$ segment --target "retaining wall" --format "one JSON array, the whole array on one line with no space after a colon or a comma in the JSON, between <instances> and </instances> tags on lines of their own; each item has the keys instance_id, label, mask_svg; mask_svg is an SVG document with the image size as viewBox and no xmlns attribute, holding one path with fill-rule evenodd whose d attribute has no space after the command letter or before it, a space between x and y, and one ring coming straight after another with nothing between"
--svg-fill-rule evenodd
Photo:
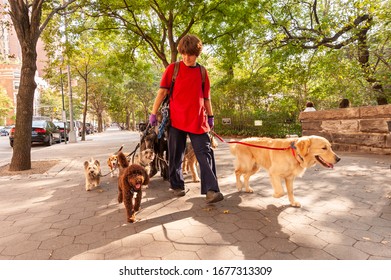
<instances>
[{"instance_id":1,"label":"retaining wall","mask_svg":"<svg viewBox=\"0 0 391 280\"><path fill-rule=\"evenodd\" d=\"M321 110L313 112L301 112L299 118L302 124L302 135L318 135L326 138L333 144L333 150L359 152L366 152L380 154L391 154L391 105L382 105L380 106L371 106L340 109L326 110Z\"/></svg>"}]
</instances>

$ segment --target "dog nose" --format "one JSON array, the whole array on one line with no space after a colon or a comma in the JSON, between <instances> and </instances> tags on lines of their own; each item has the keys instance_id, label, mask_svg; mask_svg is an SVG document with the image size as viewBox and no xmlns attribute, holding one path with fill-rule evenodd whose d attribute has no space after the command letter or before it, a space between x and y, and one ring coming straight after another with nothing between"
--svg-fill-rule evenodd
<instances>
[{"instance_id":1,"label":"dog nose","mask_svg":"<svg viewBox=\"0 0 391 280\"><path fill-rule=\"evenodd\" d=\"M336 162L338 162L342 159L340 157L336 156Z\"/></svg>"}]
</instances>

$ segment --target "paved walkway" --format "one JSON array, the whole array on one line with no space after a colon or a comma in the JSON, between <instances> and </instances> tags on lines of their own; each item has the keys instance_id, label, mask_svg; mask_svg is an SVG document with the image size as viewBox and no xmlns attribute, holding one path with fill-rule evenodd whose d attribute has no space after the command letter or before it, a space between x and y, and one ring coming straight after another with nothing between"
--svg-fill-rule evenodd
<instances>
[{"instance_id":1,"label":"paved walkway","mask_svg":"<svg viewBox=\"0 0 391 280\"><path fill-rule=\"evenodd\" d=\"M0 259L11 260L50 260L86 259L95 260L145 259L208 260L264 259L275 260L287 259L316 260L346 260L391 259L391 156L340 153L342 159L333 170L326 170L319 166L310 168L304 176L296 180L295 187L296 198L303 205L300 209L289 207L287 197L276 199L272 197L272 189L266 174L262 171L251 179L254 194L238 193L235 188L235 179L233 175L233 159L226 144L220 144L216 151L217 170L221 189L225 196L225 201L212 205L207 205L200 193L199 183L190 183L191 175L186 176L189 191L185 197L176 198L168 191L169 185L158 176L152 178L149 188L144 190L141 212L136 216L141 220L133 225L125 222L124 206L117 202L117 178L103 177L101 187L87 193L84 188L83 162L93 156L101 161L103 175L108 172L105 159L125 142L125 151L132 151L136 145L138 134L129 132L109 131L89 137L87 141L41 148L33 147L32 160L60 159L60 163L51 169L47 174L6 176L0 177Z\"/></svg>"}]
</instances>

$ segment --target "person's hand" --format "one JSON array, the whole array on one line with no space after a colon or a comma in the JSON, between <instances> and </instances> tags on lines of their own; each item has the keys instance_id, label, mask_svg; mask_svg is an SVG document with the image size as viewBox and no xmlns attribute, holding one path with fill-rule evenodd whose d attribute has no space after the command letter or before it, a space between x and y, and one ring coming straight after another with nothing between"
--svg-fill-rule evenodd
<instances>
[{"instance_id":1,"label":"person's hand","mask_svg":"<svg viewBox=\"0 0 391 280\"><path fill-rule=\"evenodd\" d=\"M213 130L214 124L214 116L208 116L208 124L211 130L212 128Z\"/></svg>"},{"instance_id":2,"label":"person's hand","mask_svg":"<svg viewBox=\"0 0 391 280\"><path fill-rule=\"evenodd\" d=\"M149 122L151 126L156 126L157 124L156 114L150 114L149 118Z\"/></svg>"}]
</instances>

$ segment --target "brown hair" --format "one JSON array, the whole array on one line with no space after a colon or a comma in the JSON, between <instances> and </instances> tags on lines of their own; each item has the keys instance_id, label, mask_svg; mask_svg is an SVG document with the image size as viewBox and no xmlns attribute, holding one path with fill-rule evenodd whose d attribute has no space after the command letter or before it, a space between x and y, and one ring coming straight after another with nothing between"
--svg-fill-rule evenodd
<instances>
[{"instance_id":1,"label":"brown hair","mask_svg":"<svg viewBox=\"0 0 391 280\"><path fill-rule=\"evenodd\" d=\"M313 102L309 101L306 103L306 107L314 107L314 106Z\"/></svg>"},{"instance_id":2,"label":"brown hair","mask_svg":"<svg viewBox=\"0 0 391 280\"><path fill-rule=\"evenodd\" d=\"M195 35L187 34L179 41L177 49L180 54L194 55L198 57L201 53L202 49L202 43L200 39Z\"/></svg>"},{"instance_id":3,"label":"brown hair","mask_svg":"<svg viewBox=\"0 0 391 280\"><path fill-rule=\"evenodd\" d=\"M344 98L344 100L343 98L339 105L339 108L348 108L350 105L350 103L348 99Z\"/></svg>"}]
</instances>

